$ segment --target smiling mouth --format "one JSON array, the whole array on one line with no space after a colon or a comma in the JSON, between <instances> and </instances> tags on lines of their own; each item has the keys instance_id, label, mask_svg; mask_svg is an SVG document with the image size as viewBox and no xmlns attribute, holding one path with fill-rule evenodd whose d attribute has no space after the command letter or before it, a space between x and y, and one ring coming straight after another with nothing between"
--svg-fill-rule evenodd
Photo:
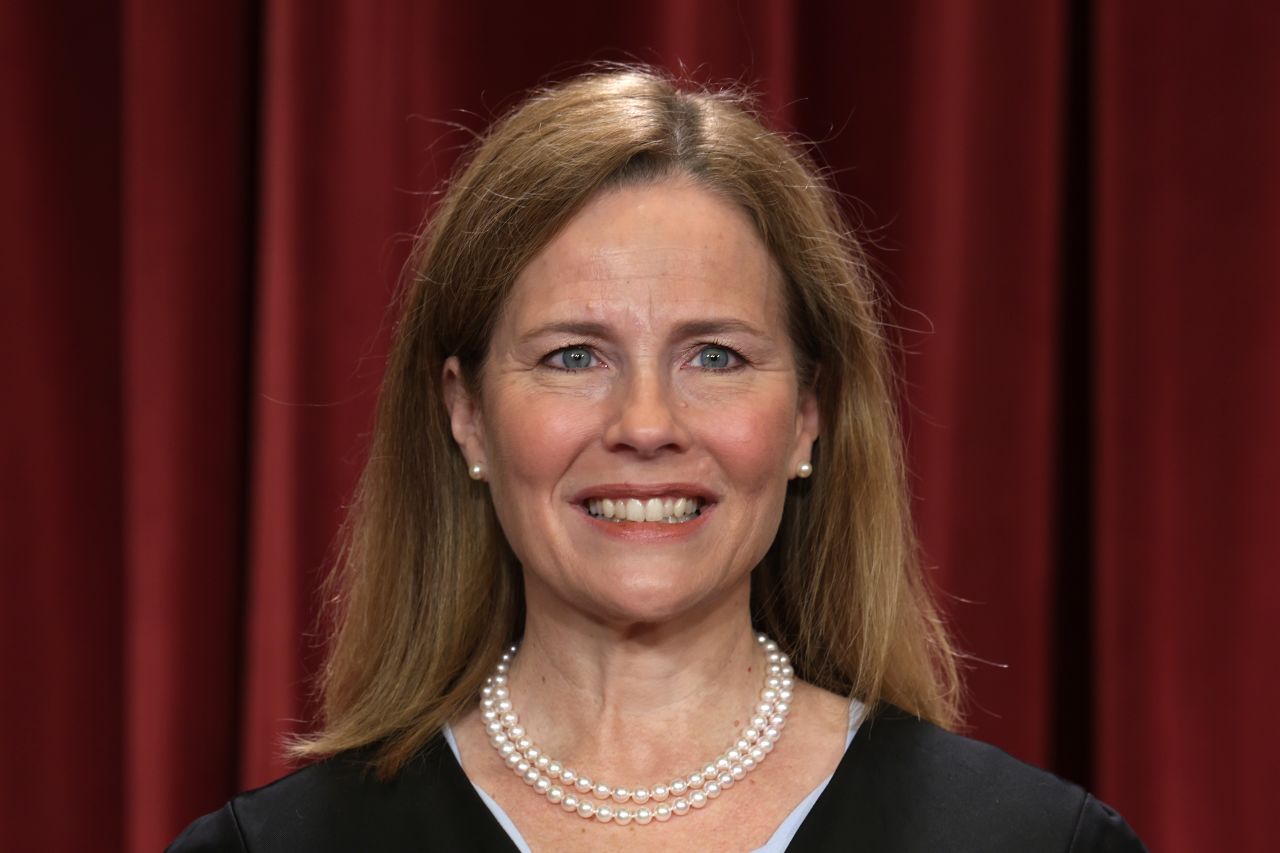
<instances>
[{"instance_id":1,"label":"smiling mouth","mask_svg":"<svg viewBox=\"0 0 1280 853\"><path fill-rule=\"evenodd\" d=\"M682 524L697 518L701 513L704 503L703 499L696 497L670 496L645 498L606 498L590 499L583 502L588 514L597 519L614 522Z\"/></svg>"}]
</instances>

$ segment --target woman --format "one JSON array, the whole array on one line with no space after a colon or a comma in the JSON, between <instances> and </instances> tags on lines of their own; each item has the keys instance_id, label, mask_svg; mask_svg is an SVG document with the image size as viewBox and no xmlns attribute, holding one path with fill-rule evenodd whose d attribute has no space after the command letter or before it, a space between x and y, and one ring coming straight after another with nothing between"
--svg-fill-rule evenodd
<instances>
[{"instance_id":1,"label":"woman","mask_svg":"<svg viewBox=\"0 0 1280 853\"><path fill-rule=\"evenodd\" d=\"M956 657L921 579L911 533L888 359L872 283L829 190L806 157L727 94L684 91L655 72L623 69L586 76L535 96L491 130L458 175L424 235L382 391L375 440L349 527L320 733L296 745L297 757L325 759L192 824L173 850L684 850L915 850L1142 849L1120 818L1081 790L944 730L957 723Z\"/></svg>"}]
</instances>

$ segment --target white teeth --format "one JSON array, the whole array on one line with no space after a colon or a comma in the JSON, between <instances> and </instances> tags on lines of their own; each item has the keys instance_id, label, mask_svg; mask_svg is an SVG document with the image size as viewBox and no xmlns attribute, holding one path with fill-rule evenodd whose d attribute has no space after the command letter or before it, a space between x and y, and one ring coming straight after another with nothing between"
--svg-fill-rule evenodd
<instances>
[{"instance_id":1,"label":"white teeth","mask_svg":"<svg viewBox=\"0 0 1280 853\"><path fill-rule=\"evenodd\" d=\"M645 504L644 520L651 522L658 521L665 517L663 504L663 500L659 498L651 498Z\"/></svg>"},{"instance_id":2,"label":"white teeth","mask_svg":"<svg viewBox=\"0 0 1280 853\"><path fill-rule=\"evenodd\" d=\"M700 514L700 501L695 498L664 498L655 497L644 499L631 498L627 499L588 499L585 503L588 512L594 517L618 521L679 523L691 520Z\"/></svg>"}]
</instances>

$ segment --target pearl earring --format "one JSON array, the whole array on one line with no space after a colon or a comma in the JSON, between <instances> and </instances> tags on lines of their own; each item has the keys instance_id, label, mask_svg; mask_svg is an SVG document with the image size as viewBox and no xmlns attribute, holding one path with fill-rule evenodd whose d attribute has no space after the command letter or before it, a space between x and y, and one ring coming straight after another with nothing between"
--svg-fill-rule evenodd
<instances>
[{"instance_id":1,"label":"pearl earring","mask_svg":"<svg viewBox=\"0 0 1280 853\"><path fill-rule=\"evenodd\" d=\"M813 472L813 466L808 462L802 462L797 468L796 474L801 478L808 478Z\"/></svg>"},{"instance_id":2,"label":"pearl earring","mask_svg":"<svg viewBox=\"0 0 1280 853\"><path fill-rule=\"evenodd\" d=\"M478 463L471 466L469 470L470 477L474 480L483 480L485 471L483 464Z\"/></svg>"}]
</instances>

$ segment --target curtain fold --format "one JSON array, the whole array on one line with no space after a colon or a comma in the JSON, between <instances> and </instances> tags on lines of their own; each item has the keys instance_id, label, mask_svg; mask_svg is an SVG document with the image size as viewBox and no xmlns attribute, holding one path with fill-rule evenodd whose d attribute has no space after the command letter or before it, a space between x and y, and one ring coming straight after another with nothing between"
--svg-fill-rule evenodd
<instances>
[{"instance_id":1,"label":"curtain fold","mask_svg":"<svg viewBox=\"0 0 1280 853\"><path fill-rule=\"evenodd\" d=\"M1275 629L1280 613L1275 530L1280 497L1280 341L1274 331L1280 316L1280 160L1280 59L1276 52L1280 10L1268 4L1247 5L1229 16L1198 7L1170 17L1144 15L1124 4L1100 4L1097 25L1096 355L1098 366L1096 441L1098 701L1097 785L1102 794L1124 802L1136 824L1147 828L1152 849L1264 849L1280 758L1272 711L1280 704Z\"/></svg>"},{"instance_id":2,"label":"curtain fold","mask_svg":"<svg viewBox=\"0 0 1280 853\"><path fill-rule=\"evenodd\" d=\"M126 847L153 850L189 815L193 803L215 799L236 781L234 742L240 732L235 700L238 690L240 577L244 554L245 400L252 235L253 115L253 18L247 3L187 8L152 0L131 0L122 7L121 287L119 292L123 429L125 732Z\"/></svg>"},{"instance_id":3,"label":"curtain fold","mask_svg":"<svg viewBox=\"0 0 1280 853\"><path fill-rule=\"evenodd\" d=\"M123 626L121 359L119 177L119 34L117 18L109 8L87 7L70 28L53 5L32 2L0 4L0 52L7 66L0 83L0 318L0 753L0 837L14 849L90 849L98 837L117 850L123 841L125 796L121 784L123 712L120 697L124 669ZM79 824L80 816L94 825L92 836Z\"/></svg>"},{"instance_id":4,"label":"curtain fold","mask_svg":"<svg viewBox=\"0 0 1280 853\"><path fill-rule=\"evenodd\" d=\"M1267 713L1280 699L1271 626L1280 615L1272 532L1280 497L1280 346L1271 330L1279 316L1280 138L1280 15L1260 6L1232 16L1206 7L1175 16L1141 3L852 3L746 0L606 7L572 0L495 12L432 0L178 4L133 0L67 15L51 3L14 0L0 7L0 97L7 129L0 137L0 501L0 836L15 849L157 850L195 816L286 771L280 742L314 718L313 680L320 662L319 591L362 460L392 319L386 310L422 215L470 138L529 88L602 60L636 60L754 87L772 123L812 139L869 244L902 349L912 489L929 572L969 661L971 733L1096 789L1158 850L1266 849L1268 796L1280 757Z\"/></svg>"}]
</instances>

